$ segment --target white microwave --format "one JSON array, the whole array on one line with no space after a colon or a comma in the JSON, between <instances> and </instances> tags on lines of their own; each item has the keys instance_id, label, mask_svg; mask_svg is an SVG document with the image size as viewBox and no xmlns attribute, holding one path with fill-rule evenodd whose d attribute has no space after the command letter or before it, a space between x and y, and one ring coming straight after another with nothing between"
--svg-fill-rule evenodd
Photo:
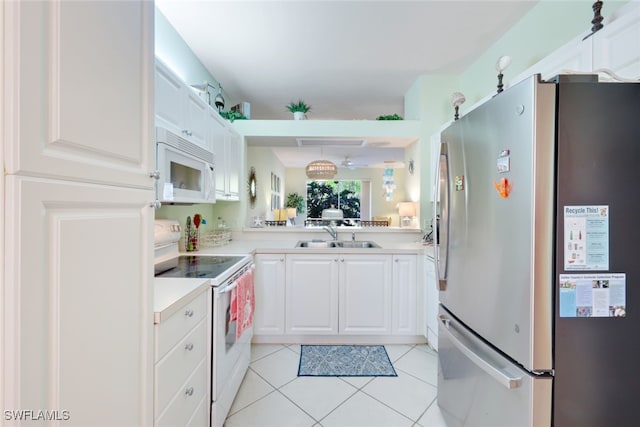
<instances>
[{"instance_id":1,"label":"white microwave","mask_svg":"<svg viewBox=\"0 0 640 427\"><path fill-rule=\"evenodd\" d=\"M214 154L192 142L181 137L164 128L156 127L156 164L159 175L156 188L157 198L161 203L183 203L187 204L202 203L215 203L216 199L215 189Z\"/></svg>"}]
</instances>

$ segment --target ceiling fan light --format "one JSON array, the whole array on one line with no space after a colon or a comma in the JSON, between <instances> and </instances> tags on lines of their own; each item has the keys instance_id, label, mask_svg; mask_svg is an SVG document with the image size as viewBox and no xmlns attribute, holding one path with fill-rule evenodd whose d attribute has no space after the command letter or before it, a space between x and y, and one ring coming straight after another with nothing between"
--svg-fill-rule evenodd
<instances>
[{"instance_id":1,"label":"ceiling fan light","mask_svg":"<svg viewBox=\"0 0 640 427\"><path fill-rule=\"evenodd\" d=\"M332 179L336 175L337 171L337 166L333 162L326 160L317 160L313 161L307 165L305 170L306 174L309 179L317 180L321 180Z\"/></svg>"}]
</instances>

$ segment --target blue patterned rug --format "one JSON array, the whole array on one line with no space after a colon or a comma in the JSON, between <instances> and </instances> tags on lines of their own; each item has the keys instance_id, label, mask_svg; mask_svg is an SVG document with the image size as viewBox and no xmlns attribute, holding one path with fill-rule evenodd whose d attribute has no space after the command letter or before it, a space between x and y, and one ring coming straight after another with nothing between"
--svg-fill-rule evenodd
<instances>
[{"instance_id":1,"label":"blue patterned rug","mask_svg":"<svg viewBox=\"0 0 640 427\"><path fill-rule=\"evenodd\" d=\"M298 376L397 376L392 364L383 345L302 345L301 350Z\"/></svg>"}]
</instances>

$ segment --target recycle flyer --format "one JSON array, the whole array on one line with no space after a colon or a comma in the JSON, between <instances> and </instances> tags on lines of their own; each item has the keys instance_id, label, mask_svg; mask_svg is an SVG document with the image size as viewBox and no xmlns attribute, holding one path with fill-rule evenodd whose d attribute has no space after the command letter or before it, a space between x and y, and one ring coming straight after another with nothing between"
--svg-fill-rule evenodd
<instances>
[{"instance_id":1,"label":"recycle flyer","mask_svg":"<svg viewBox=\"0 0 640 427\"><path fill-rule=\"evenodd\" d=\"M564 206L564 270L609 270L609 207L605 205L596 205L592 206Z\"/></svg>"}]
</instances>

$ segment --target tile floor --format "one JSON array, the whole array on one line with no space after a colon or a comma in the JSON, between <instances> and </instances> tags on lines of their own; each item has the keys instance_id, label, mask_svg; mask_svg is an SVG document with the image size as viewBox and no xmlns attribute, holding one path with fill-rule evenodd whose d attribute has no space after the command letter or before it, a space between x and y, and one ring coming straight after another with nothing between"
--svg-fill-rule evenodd
<instances>
[{"instance_id":1,"label":"tile floor","mask_svg":"<svg viewBox=\"0 0 640 427\"><path fill-rule=\"evenodd\" d=\"M300 349L300 345L271 345L261 344L252 346L252 361L225 423L225 427L292 427L296 426L321 427L404 427L444 427L445 425L436 402L437 369L437 354L425 345L384 345L398 375L397 377L297 377Z\"/></svg>"}]
</instances>

